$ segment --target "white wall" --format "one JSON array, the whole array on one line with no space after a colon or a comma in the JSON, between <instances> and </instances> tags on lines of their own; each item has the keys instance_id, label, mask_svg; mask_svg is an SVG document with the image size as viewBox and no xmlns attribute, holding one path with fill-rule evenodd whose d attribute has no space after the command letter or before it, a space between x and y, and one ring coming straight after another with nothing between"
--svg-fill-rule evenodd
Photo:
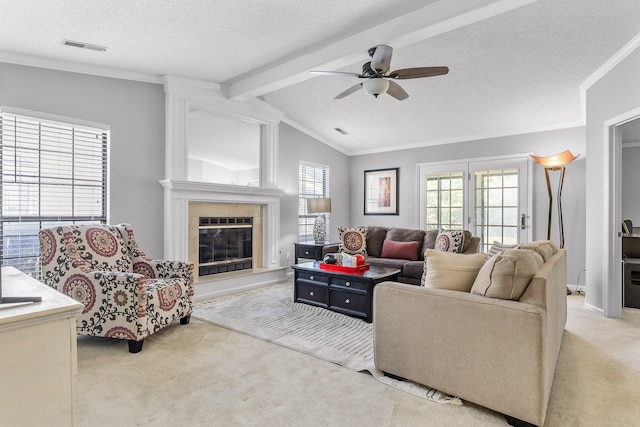
<instances>
[{"instance_id":1,"label":"white wall","mask_svg":"<svg viewBox=\"0 0 640 427\"><path fill-rule=\"evenodd\" d=\"M622 211L622 219L630 219L635 227L640 227L640 146L634 146L632 147L623 147L622 156L622 189L621 193Z\"/></svg>"},{"instance_id":2,"label":"white wall","mask_svg":"<svg viewBox=\"0 0 640 427\"><path fill-rule=\"evenodd\" d=\"M352 191L350 225L380 225L413 228L417 226L417 208L418 194L416 172L416 164L421 163L476 158L513 154L531 153L541 155L550 155L569 149L575 154L582 154L577 160L568 165L563 190L563 211L565 238L565 245L568 257L568 283L577 284L578 275L585 267L585 248L586 244L585 231L585 165L586 139L584 126L567 129L472 141L428 147L352 157L350 169L351 193ZM400 167L399 216L364 216L363 203L364 170L385 168ZM533 197L533 239L546 239L548 204L548 197L544 169L532 163L533 171L532 179ZM552 240L557 241L557 234L552 231ZM584 286L584 272L579 284Z\"/></svg>"},{"instance_id":3,"label":"white wall","mask_svg":"<svg viewBox=\"0 0 640 427\"><path fill-rule=\"evenodd\" d=\"M609 147L608 140L605 136L605 122L640 108L640 48L635 50L589 88L586 93L587 147L588 152L586 177L588 190L586 204L587 211L586 220L586 229L590 235L586 253L586 259L589 266L586 277L587 292L586 303L595 308L605 310L605 293L612 287L620 287L621 283L610 283L610 279L605 275L610 254L605 243L614 231L605 226L605 211L610 208L610 190L603 183L610 173L608 155ZM610 304L621 306L621 301L610 301Z\"/></svg>"},{"instance_id":4,"label":"white wall","mask_svg":"<svg viewBox=\"0 0 640 427\"><path fill-rule=\"evenodd\" d=\"M140 245L153 258L161 257L163 252L163 191L158 181L164 178L164 86L159 85L16 65L0 63L0 105L8 106L76 118L109 125L111 129L110 223L128 222L132 224Z\"/></svg>"},{"instance_id":5,"label":"white wall","mask_svg":"<svg viewBox=\"0 0 640 427\"><path fill-rule=\"evenodd\" d=\"M299 162L304 161L329 166L329 194L332 200L332 211L330 215L330 227L328 239L336 240L338 236L337 227L341 225L348 225L350 204L349 165L349 157L340 152L281 122L280 127L278 161L278 186L285 191L285 196L281 200L281 216L280 233L281 265L290 266L293 262L293 243L298 241L298 199L299 191L298 184ZM287 263L286 255L287 250L291 252L292 259Z\"/></svg>"}]
</instances>

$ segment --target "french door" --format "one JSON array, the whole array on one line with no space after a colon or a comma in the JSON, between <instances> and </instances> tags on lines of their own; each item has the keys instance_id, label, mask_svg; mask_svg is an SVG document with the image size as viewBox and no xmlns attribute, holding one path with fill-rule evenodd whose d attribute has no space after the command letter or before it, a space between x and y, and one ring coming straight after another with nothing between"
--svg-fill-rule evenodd
<instances>
[{"instance_id":1,"label":"french door","mask_svg":"<svg viewBox=\"0 0 640 427\"><path fill-rule=\"evenodd\" d=\"M529 224L530 213L529 202L531 191L529 187L529 165L528 156L471 160L452 163L446 162L419 164L419 186L420 226L427 230L440 229L467 229L475 236L480 237L480 251L487 252L495 240L504 244L515 244L531 240L532 230Z\"/></svg>"}]
</instances>

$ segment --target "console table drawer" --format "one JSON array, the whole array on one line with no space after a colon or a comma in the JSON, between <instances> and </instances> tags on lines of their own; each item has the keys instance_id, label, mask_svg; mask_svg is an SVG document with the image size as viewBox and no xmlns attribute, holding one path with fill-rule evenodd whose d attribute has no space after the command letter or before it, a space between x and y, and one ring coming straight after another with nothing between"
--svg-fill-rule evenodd
<instances>
[{"instance_id":1,"label":"console table drawer","mask_svg":"<svg viewBox=\"0 0 640 427\"><path fill-rule=\"evenodd\" d=\"M297 271L296 277L297 279L301 279L327 284L329 283L329 276L311 272L301 271Z\"/></svg>"},{"instance_id":2,"label":"console table drawer","mask_svg":"<svg viewBox=\"0 0 640 427\"><path fill-rule=\"evenodd\" d=\"M329 291L328 287L315 285L305 280L298 279L296 282L296 301L301 300L314 303L316 305L320 305L324 307L328 306Z\"/></svg>"},{"instance_id":3,"label":"console table drawer","mask_svg":"<svg viewBox=\"0 0 640 427\"><path fill-rule=\"evenodd\" d=\"M366 315L368 306L367 301L367 294L363 293L362 294L338 290L334 288L330 290L330 307L346 310L353 312L362 313L362 315Z\"/></svg>"},{"instance_id":4,"label":"console table drawer","mask_svg":"<svg viewBox=\"0 0 640 427\"><path fill-rule=\"evenodd\" d=\"M369 284L367 282L359 280L355 280L348 278L347 279L335 277L331 279L331 285L346 288L367 292L369 288Z\"/></svg>"}]
</instances>

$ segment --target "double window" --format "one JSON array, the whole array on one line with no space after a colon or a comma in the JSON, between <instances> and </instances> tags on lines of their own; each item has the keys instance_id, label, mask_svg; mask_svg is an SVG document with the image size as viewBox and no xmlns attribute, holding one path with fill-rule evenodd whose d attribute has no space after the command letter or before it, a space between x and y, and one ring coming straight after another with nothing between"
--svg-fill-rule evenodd
<instances>
[{"instance_id":1,"label":"double window","mask_svg":"<svg viewBox=\"0 0 640 427\"><path fill-rule=\"evenodd\" d=\"M0 242L2 265L13 266L27 273L38 277L40 273L40 258L38 233L40 229L62 224L93 223L106 223L108 214L108 167L109 131L101 128L54 120L49 117L45 118L2 111L0 115L1 197Z\"/></svg>"},{"instance_id":2,"label":"double window","mask_svg":"<svg viewBox=\"0 0 640 427\"><path fill-rule=\"evenodd\" d=\"M313 230L316 214L309 214L307 211L307 199L321 197L329 197L329 167L316 164L301 162L299 166L299 242L314 241ZM325 216L326 229L329 230L329 214L319 214ZM329 240L329 233L326 231L326 239Z\"/></svg>"}]
</instances>

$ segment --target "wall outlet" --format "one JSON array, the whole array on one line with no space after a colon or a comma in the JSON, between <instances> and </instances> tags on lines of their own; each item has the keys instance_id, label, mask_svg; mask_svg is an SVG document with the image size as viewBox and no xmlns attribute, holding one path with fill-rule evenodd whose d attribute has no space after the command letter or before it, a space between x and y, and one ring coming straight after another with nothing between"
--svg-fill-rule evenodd
<instances>
[{"instance_id":1,"label":"wall outlet","mask_svg":"<svg viewBox=\"0 0 640 427\"><path fill-rule=\"evenodd\" d=\"M286 255L286 259L287 261L291 260L291 252L287 252Z\"/></svg>"}]
</instances>

